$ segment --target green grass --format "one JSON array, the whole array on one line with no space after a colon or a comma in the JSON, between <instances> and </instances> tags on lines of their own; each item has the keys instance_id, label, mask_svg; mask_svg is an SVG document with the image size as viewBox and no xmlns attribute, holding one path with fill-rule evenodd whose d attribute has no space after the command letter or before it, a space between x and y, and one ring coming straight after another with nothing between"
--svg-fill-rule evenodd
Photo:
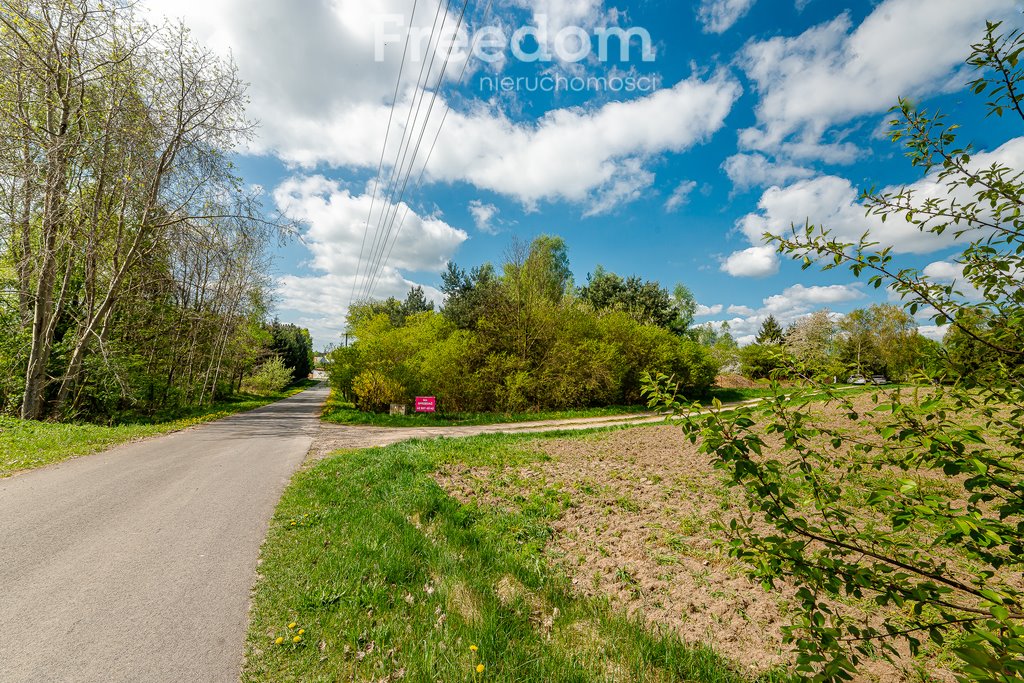
<instances>
[{"instance_id":1,"label":"green grass","mask_svg":"<svg viewBox=\"0 0 1024 683\"><path fill-rule=\"evenodd\" d=\"M345 425L365 425L389 427L423 427L468 426L550 420L609 417L638 414L651 411L646 405L601 407L556 411L545 411L521 413L483 413L423 414L395 415L370 413L357 410L353 406L332 394L323 412L322 419L328 422ZM724 403L744 401L771 395L770 388L750 389L714 389L706 402L710 404L710 398L717 398Z\"/></svg>"},{"instance_id":2,"label":"green grass","mask_svg":"<svg viewBox=\"0 0 1024 683\"><path fill-rule=\"evenodd\" d=\"M395 415L370 413L357 410L348 403L332 397L327 404L321 419L332 423L347 425L366 425L390 427L423 427L468 426L512 423L543 420L564 420L580 418L590 418L642 413L650 410L645 406L626 406L591 408L557 411L546 411L522 413L481 413L423 414Z\"/></svg>"},{"instance_id":3,"label":"green grass","mask_svg":"<svg viewBox=\"0 0 1024 683\"><path fill-rule=\"evenodd\" d=\"M699 681L731 683L745 680L731 665L707 648L687 646L668 632L657 633L615 611L606 601L575 596L567 577L545 561L542 552L551 534L551 522L573 503L565 491L544 488L507 509L460 503L447 495L428 475L440 466L516 466L545 458L522 436L489 435L467 439L407 442L386 448L340 453L297 475L281 500L263 549L259 577L254 593L243 678L244 682L369 680L438 681ZM301 642L291 642L301 628Z\"/></svg>"},{"instance_id":4,"label":"green grass","mask_svg":"<svg viewBox=\"0 0 1024 683\"><path fill-rule=\"evenodd\" d=\"M209 406L159 414L154 417L112 426L83 423L62 423L29 421L0 416L0 478L8 476L15 472L46 466L74 457L94 453L115 445L147 437L181 430L191 426L257 408L298 393L316 382L304 381L285 391L267 396L240 395Z\"/></svg>"}]
</instances>

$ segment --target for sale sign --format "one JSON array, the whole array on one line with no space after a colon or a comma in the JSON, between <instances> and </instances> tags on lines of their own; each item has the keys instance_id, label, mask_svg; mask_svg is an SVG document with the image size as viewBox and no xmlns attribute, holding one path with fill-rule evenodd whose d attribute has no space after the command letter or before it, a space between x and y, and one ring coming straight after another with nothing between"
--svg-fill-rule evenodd
<instances>
[{"instance_id":1,"label":"for sale sign","mask_svg":"<svg viewBox=\"0 0 1024 683\"><path fill-rule=\"evenodd\" d=\"M436 412L436 397L416 397L415 402L415 412L420 413L432 413Z\"/></svg>"}]
</instances>

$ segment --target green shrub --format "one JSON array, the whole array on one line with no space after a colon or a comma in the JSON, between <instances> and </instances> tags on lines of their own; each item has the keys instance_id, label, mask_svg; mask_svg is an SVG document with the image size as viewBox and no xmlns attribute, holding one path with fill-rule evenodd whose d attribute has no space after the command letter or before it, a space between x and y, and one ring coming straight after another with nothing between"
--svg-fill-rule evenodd
<instances>
[{"instance_id":1,"label":"green shrub","mask_svg":"<svg viewBox=\"0 0 1024 683\"><path fill-rule=\"evenodd\" d=\"M291 383L293 378L292 369L286 367L282 359L276 356L261 365L253 374L244 380L242 386L245 391L259 395L266 395L281 391Z\"/></svg>"},{"instance_id":2,"label":"green shrub","mask_svg":"<svg viewBox=\"0 0 1024 683\"><path fill-rule=\"evenodd\" d=\"M354 380L352 389L356 399L356 405L360 410L372 412L383 412L391 403L403 403L407 398L406 390L400 382L386 375L382 371L370 369L360 373Z\"/></svg>"},{"instance_id":3,"label":"green shrub","mask_svg":"<svg viewBox=\"0 0 1024 683\"><path fill-rule=\"evenodd\" d=\"M740 350L741 371L743 375L751 379L759 379L776 378L778 374L788 367L785 358L784 346L774 344L752 344Z\"/></svg>"}]
</instances>

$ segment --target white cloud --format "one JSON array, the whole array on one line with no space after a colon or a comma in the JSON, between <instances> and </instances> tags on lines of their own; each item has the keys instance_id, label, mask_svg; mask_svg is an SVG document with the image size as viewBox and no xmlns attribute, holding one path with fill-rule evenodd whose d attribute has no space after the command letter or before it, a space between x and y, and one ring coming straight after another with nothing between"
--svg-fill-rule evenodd
<instances>
[{"instance_id":1,"label":"white cloud","mask_svg":"<svg viewBox=\"0 0 1024 683\"><path fill-rule=\"evenodd\" d=\"M382 214L396 216L392 235L382 253L390 253L390 257L380 270L374 290L374 297L403 296L414 283L401 273L435 273L443 269L458 248L468 237L467 233L451 226L437 217L419 215L404 203L394 206L368 194L354 195L338 183L321 176L289 178L276 188L273 195L277 207L283 212L306 225L302 240L312 256L309 266L320 273L312 276L287 275L278 280L277 296L283 309L321 315L323 329L342 329L347 312L346 307L355 285L357 299L365 280L366 264L375 243L383 243L384 233L377 235L375 229ZM369 232L365 232L372 203L374 207ZM440 302L440 294L428 287L428 294Z\"/></svg>"},{"instance_id":2,"label":"white cloud","mask_svg":"<svg viewBox=\"0 0 1024 683\"><path fill-rule=\"evenodd\" d=\"M413 4L408 0L341 0L298 4L284 0L265 0L254 4L245 0L150 0L145 5L155 17L183 18L201 42L235 59L242 79L249 83L250 114L261 122L252 150L257 153L274 153L290 163L304 163L318 134L326 147L347 145L351 154L379 155L387 119L375 122L376 106L392 99L405 45L404 38L387 41L382 62L375 59L378 31L405 35ZM403 74L403 90L408 96L428 53L428 43L425 39L417 46L414 40ZM439 0L420 0L412 27L429 32L435 20ZM435 83L448 50L447 41L430 45L437 56L428 83ZM460 75L462 63L454 51L446 73L449 80ZM453 11L445 20L446 35L454 34L458 16ZM358 121L356 135L345 135L344 125ZM357 135L367 133L380 134L360 141Z\"/></svg>"},{"instance_id":3,"label":"white cloud","mask_svg":"<svg viewBox=\"0 0 1024 683\"><path fill-rule=\"evenodd\" d=\"M816 173L811 169L793 164L781 163L774 163L762 154L741 154L733 155L726 159L722 166L736 189L740 190L771 185L781 185L790 181L812 177Z\"/></svg>"},{"instance_id":4,"label":"white cloud","mask_svg":"<svg viewBox=\"0 0 1024 683\"><path fill-rule=\"evenodd\" d=\"M621 165L621 169L614 180L605 184L596 191L596 196L589 202L589 206L584 213L586 217L610 213L642 196L644 190L654 183L655 175L645 169L640 159L625 159Z\"/></svg>"},{"instance_id":5,"label":"white cloud","mask_svg":"<svg viewBox=\"0 0 1024 683\"><path fill-rule=\"evenodd\" d=\"M729 29L749 12L757 0L703 0L697 11L697 17L706 33L722 34Z\"/></svg>"},{"instance_id":6,"label":"white cloud","mask_svg":"<svg viewBox=\"0 0 1024 683\"><path fill-rule=\"evenodd\" d=\"M763 234L788 235L793 225L800 227L807 222L828 228L835 239L855 243L866 233L870 233L870 239L893 249L894 253L928 254L949 247L958 240L953 229L938 235L922 231L916 226L896 216L885 222L877 215L866 215L866 210L859 200L859 192L848 180L835 176L821 176L816 178L800 181L783 188L771 187L764 192L758 204L758 211L747 215L737 222L737 227L757 249L763 249ZM1010 140L992 152L977 153L972 157L971 166L976 169L998 164L1014 169L1024 168L1024 137ZM914 203L919 204L929 199L950 200L950 190L935 172L905 188L912 193ZM729 259L741 264L749 264L759 252L748 249L731 255ZM974 198L961 187L954 196L961 204ZM881 189L884 194L899 191L898 185Z\"/></svg>"},{"instance_id":7,"label":"white cloud","mask_svg":"<svg viewBox=\"0 0 1024 683\"><path fill-rule=\"evenodd\" d=\"M664 207L667 212L674 212L688 203L690 195L697 186L696 181L688 180L680 183L666 202Z\"/></svg>"},{"instance_id":8,"label":"white cloud","mask_svg":"<svg viewBox=\"0 0 1024 683\"><path fill-rule=\"evenodd\" d=\"M937 326L935 325L923 325L918 327L918 332L923 336L932 340L941 342L950 329L950 325Z\"/></svg>"},{"instance_id":9,"label":"white cloud","mask_svg":"<svg viewBox=\"0 0 1024 683\"><path fill-rule=\"evenodd\" d=\"M515 123L501 114L482 110L450 115L427 173L435 180L471 182L479 188L511 196L530 208L543 200L562 199L575 202L608 203L609 197L628 202L654 180L646 165L651 157L668 152L682 152L707 139L720 129L740 92L738 83L722 71L706 80L694 77L640 99L624 102L611 102L596 110L573 108L549 112L535 123Z\"/></svg>"},{"instance_id":10,"label":"white cloud","mask_svg":"<svg viewBox=\"0 0 1024 683\"><path fill-rule=\"evenodd\" d=\"M723 305L719 304L709 306L698 304L695 314L698 317L703 317L717 315L721 313L723 309Z\"/></svg>"},{"instance_id":11,"label":"white cloud","mask_svg":"<svg viewBox=\"0 0 1024 683\"><path fill-rule=\"evenodd\" d=\"M953 263L946 261L938 261L930 264L924 268L923 273L924 275L940 282L952 282L963 278L964 270L964 265Z\"/></svg>"},{"instance_id":12,"label":"white cloud","mask_svg":"<svg viewBox=\"0 0 1024 683\"><path fill-rule=\"evenodd\" d=\"M769 246L757 246L735 252L726 258L721 265L721 270L736 277L764 277L776 274L779 269L779 259L774 248Z\"/></svg>"},{"instance_id":13,"label":"white cloud","mask_svg":"<svg viewBox=\"0 0 1024 683\"><path fill-rule=\"evenodd\" d=\"M774 316L781 325L786 326L815 311L835 305L853 302L866 298L859 283L845 285L817 286L806 286L798 284L787 288L780 293L764 298L761 307L755 310L745 306L730 306L728 312L736 317L725 320L713 321L711 324L720 329L723 323L728 323L731 332L741 345L752 343L761 325L769 315Z\"/></svg>"},{"instance_id":14,"label":"white cloud","mask_svg":"<svg viewBox=\"0 0 1024 683\"><path fill-rule=\"evenodd\" d=\"M473 218L477 229L485 233L493 235L498 233L498 227L493 223L499 212L498 208L494 205L485 203L479 200L472 200L469 205L469 210Z\"/></svg>"},{"instance_id":15,"label":"white cloud","mask_svg":"<svg viewBox=\"0 0 1024 683\"><path fill-rule=\"evenodd\" d=\"M777 37L749 43L739 58L740 65L756 84L760 98L756 111L759 126L741 131L741 146L754 150L783 151L796 158L824 158L837 163L852 161L857 152L850 144L824 139L830 127L866 114L885 112L900 96L911 97L949 86L953 71L968 56L970 40L982 36L985 20L1009 16L1017 3L1012 0L928 0L884 0L855 29L847 12L796 37Z\"/></svg>"},{"instance_id":16,"label":"white cloud","mask_svg":"<svg viewBox=\"0 0 1024 683\"><path fill-rule=\"evenodd\" d=\"M404 40L391 40L383 62L374 61L376 17L390 15L409 16L410 0L339 0L329 3L296 3L274 0L252 4L241 0L153 0L154 12L185 17L198 39L233 54L243 79L250 82L251 113L261 124L251 152L273 154L289 165L312 169L322 165L341 168L377 169L386 133ZM501 99L461 106L449 114L426 176L430 181L465 182L512 197L531 208L541 201L563 200L584 205L593 212L609 211L613 202L628 202L649 186L653 177L649 168L659 154L682 152L705 141L721 128L742 88L724 71L706 79L693 77L643 97L596 107L554 109L534 120L511 119L501 108ZM600 0L519 0L518 5L546 15L553 25L601 26L619 20L616 10L605 10ZM385 159L386 174L397 157L415 88L418 62L406 67ZM426 120L429 105L424 105L412 130L429 123L419 161L424 159L448 103L440 96ZM420 1L415 24L430 25L437 0Z\"/></svg>"},{"instance_id":17,"label":"white cloud","mask_svg":"<svg viewBox=\"0 0 1024 683\"><path fill-rule=\"evenodd\" d=\"M404 202L397 206L384 202L378 197L375 203L369 194L354 196L337 182L321 176L289 178L274 190L274 200L281 212L310 226L303 239L313 255L312 267L333 274L354 274L358 263L368 216L373 203L373 211L366 251L370 251L371 242L383 240L383 232L375 236L380 216L396 216L390 242L395 244L388 263L392 268L416 272L440 272L455 251L468 237L467 233L452 227L437 217L424 217L411 210Z\"/></svg>"}]
</instances>

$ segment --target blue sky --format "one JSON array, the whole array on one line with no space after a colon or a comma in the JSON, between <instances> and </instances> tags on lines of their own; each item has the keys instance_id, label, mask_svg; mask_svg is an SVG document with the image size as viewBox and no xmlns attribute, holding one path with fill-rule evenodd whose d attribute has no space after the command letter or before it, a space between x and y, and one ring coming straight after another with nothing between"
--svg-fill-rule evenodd
<instances>
[{"instance_id":1,"label":"blue sky","mask_svg":"<svg viewBox=\"0 0 1024 683\"><path fill-rule=\"evenodd\" d=\"M432 44L435 60L425 83L416 78L432 49L413 41L397 81L409 21L429 36L439 0L311 0L307 2L220 0L150 0L155 13L184 18L199 40L234 59L250 88L250 114L261 126L236 162L247 182L263 187L268 210L280 209L302 222L302 238L280 249L275 262L277 315L310 328L319 347L338 342L351 292L362 289L367 268L364 230L373 244L384 204L408 216L375 280L374 296L400 295L420 283L439 301L439 273L450 259L466 267L500 259L510 241L548 233L565 237L578 283L599 264L612 271L690 286L702 305L700 322L728 322L739 339L747 341L768 313L788 322L824 306L841 313L886 297L869 291L843 272L808 272L773 255L759 235L811 219L853 238L870 229L877 240L893 245L903 261L943 278L956 277L955 244L866 218L855 197L861 188L913 184L920 194L942 194L944 189L921 175L885 137L886 112L902 94L960 120L980 162L1024 163L1024 141L1010 123L985 118L983 104L967 94L964 60L990 18L1021 24L1021 7L1011 0L888 0L841 3L824 0L492 0L470 0L462 26L456 20L463 3L456 1L445 25L471 45L487 25L509 37L516 29L547 26L519 44L527 55L549 47L551 61L524 61L511 50L489 50L503 59L488 63L471 57L464 71L459 47L441 78L448 43ZM602 30L647 31L654 59L644 61L638 37L627 59L569 56L575 36L587 36L596 52ZM386 135L384 183L400 155L399 140L416 138L425 124L426 133L400 205L397 192L374 192L374 179ZM630 93L603 86L551 93L528 87L541 77L656 79L657 86ZM528 79L502 93L491 87L499 78ZM427 160L429 146L448 106L436 148ZM943 332L922 319L922 332L937 337ZM421 100L420 115L404 123Z\"/></svg>"}]
</instances>

